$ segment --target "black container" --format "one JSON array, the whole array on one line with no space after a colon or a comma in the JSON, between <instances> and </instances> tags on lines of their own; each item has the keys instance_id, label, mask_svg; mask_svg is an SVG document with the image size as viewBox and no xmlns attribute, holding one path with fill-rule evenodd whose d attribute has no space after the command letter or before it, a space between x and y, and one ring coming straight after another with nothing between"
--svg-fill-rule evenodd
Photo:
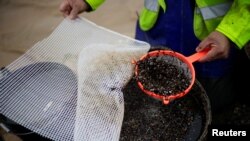
<instances>
[{"instance_id":1,"label":"black container","mask_svg":"<svg viewBox=\"0 0 250 141\"><path fill-rule=\"evenodd\" d=\"M208 129L208 127L211 123L211 112L210 103L208 98L204 89L201 85L196 79L196 81L191 91L187 95L182 98L172 101L169 105L165 105L161 103L161 101L152 98L143 93L138 87L135 79L131 79L131 80L123 89L125 105L125 110L123 124L121 131L121 136L120 140L175 140L196 141L197 140L201 141L206 140Z\"/></svg>"}]
</instances>

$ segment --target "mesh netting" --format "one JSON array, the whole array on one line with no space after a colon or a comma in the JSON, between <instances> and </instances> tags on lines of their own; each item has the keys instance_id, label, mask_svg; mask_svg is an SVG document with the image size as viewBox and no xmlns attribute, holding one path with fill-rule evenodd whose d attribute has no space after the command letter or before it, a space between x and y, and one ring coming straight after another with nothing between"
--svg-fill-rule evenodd
<instances>
[{"instance_id":1,"label":"mesh netting","mask_svg":"<svg viewBox=\"0 0 250 141\"><path fill-rule=\"evenodd\" d=\"M121 90L123 86L127 83L133 74L133 70L134 66L131 62L132 59L137 59L149 50L149 44L137 41L113 32L98 26L84 19L79 19L72 21L65 19L54 31L49 37L36 44L23 55L4 69L3 72L8 72L3 74L0 79L1 88L0 97L0 112L8 118L25 127L41 135L54 140L59 140L63 141L68 140L118 140L120 133L123 118L124 106L123 96Z\"/></svg>"}]
</instances>

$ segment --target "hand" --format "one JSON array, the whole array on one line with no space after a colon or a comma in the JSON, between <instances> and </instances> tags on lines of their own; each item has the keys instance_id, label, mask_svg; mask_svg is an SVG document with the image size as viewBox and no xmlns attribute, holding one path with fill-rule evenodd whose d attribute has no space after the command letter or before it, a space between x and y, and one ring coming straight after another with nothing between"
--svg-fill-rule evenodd
<instances>
[{"instance_id":1,"label":"hand","mask_svg":"<svg viewBox=\"0 0 250 141\"><path fill-rule=\"evenodd\" d=\"M201 42L196 49L197 52L199 52L208 47L212 48L210 50L205 56L198 60L200 62L207 62L218 59L227 58L228 58L230 50L230 42L228 38L223 34L217 31L213 31L215 32L210 33L208 37L207 37L202 41Z\"/></svg>"},{"instance_id":2,"label":"hand","mask_svg":"<svg viewBox=\"0 0 250 141\"><path fill-rule=\"evenodd\" d=\"M74 19L78 16L77 15L83 12L88 10L89 8L88 4L83 0L63 0L63 1L60 6L60 11L63 13L64 17L69 17L70 19Z\"/></svg>"}]
</instances>

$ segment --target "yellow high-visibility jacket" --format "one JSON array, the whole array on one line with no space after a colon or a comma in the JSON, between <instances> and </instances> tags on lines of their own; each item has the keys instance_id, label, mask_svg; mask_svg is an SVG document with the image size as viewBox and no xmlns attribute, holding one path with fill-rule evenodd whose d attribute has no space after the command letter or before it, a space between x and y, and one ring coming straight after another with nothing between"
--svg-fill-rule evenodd
<instances>
[{"instance_id":1,"label":"yellow high-visibility jacket","mask_svg":"<svg viewBox=\"0 0 250 141\"><path fill-rule=\"evenodd\" d=\"M194 13L194 32L197 38L201 40L205 38L210 33L215 30L216 30L222 33L226 36L233 42L241 49L249 42L250 38L250 0L196 0L196 5ZM165 12L167 12L167 5L164 0L145 0L145 6L142 10L140 14L139 21L140 28L145 31L150 30L154 25L157 20L159 11L161 8ZM106 0L86 0L93 10L96 10L98 6L99 6Z\"/></svg>"}]
</instances>

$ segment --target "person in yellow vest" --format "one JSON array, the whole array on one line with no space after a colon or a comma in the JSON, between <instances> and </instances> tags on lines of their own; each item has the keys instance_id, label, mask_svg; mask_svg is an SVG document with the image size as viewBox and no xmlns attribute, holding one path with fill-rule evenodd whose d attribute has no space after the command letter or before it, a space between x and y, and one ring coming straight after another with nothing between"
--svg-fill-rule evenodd
<instances>
[{"instance_id":1,"label":"person in yellow vest","mask_svg":"<svg viewBox=\"0 0 250 141\"><path fill-rule=\"evenodd\" d=\"M243 70L239 71L236 77L240 76L241 72L246 71L244 72L250 71L249 66L250 68L249 60L243 55L241 49L250 41L250 0L144 0L144 7L140 13L136 29L136 39L148 42L152 47L157 46L165 46L170 48L187 56L192 55L195 51L199 52L208 47L212 49L204 57L199 60L200 63L195 64L195 68L197 73L197 78L203 85L210 99L213 111L221 109L231 103L234 98L234 88L239 85L244 85L235 79L235 73L238 71L234 68L240 69L241 66L236 62L240 60L240 63L246 63ZM60 6L60 10L66 18L68 16L72 19L76 18L79 13L86 11L94 11L106 0L64 0Z\"/></svg>"}]
</instances>

